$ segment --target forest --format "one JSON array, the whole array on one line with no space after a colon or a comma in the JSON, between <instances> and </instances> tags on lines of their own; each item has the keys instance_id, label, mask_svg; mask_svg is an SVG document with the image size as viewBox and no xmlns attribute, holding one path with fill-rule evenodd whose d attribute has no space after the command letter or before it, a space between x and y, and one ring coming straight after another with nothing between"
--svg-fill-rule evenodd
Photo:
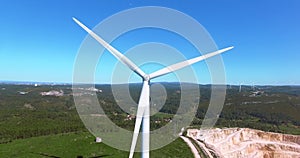
<instances>
[{"instance_id":1,"label":"forest","mask_svg":"<svg viewBox=\"0 0 300 158\"><path fill-rule=\"evenodd\" d=\"M8 143L16 139L63 133L87 131L80 118L76 110L73 98L72 85L47 85L49 84L35 86L30 84L22 84L2 83L0 86L0 144ZM300 109L300 86L241 86L232 86L228 85L225 102L221 113L217 122L216 127L245 127L258 129L266 131L295 134L300 134L300 117L299 113ZM135 118L129 118L132 114L121 109L115 101L111 88L112 85L97 85L94 87L98 90L96 93L98 99L107 116L117 125L125 129L133 130ZM151 130L162 127L171 120L178 109L180 101L181 87L180 83L160 83L166 91L166 98L165 103L157 113L151 117ZM211 85L205 85L189 84L189 91L200 90L200 100L193 121L190 125L192 127L200 127L210 101L211 90ZM135 102L137 102L141 88L141 84L130 84L129 87L131 96ZM129 85L113 85L121 89ZM187 105L190 98L185 98ZM54 93L47 95L41 94L48 94L43 92ZM136 108L136 104L131 107Z\"/></svg>"}]
</instances>

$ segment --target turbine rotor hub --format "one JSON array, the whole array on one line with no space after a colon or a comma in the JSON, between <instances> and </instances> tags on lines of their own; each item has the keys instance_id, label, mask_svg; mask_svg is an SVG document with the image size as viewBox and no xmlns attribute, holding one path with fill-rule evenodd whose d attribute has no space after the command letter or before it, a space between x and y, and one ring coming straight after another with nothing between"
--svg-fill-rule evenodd
<instances>
[{"instance_id":1,"label":"turbine rotor hub","mask_svg":"<svg viewBox=\"0 0 300 158\"><path fill-rule=\"evenodd\" d=\"M146 76L143 76L144 81L150 81L150 76L148 75L144 75Z\"/></svg>"}]
</instances>

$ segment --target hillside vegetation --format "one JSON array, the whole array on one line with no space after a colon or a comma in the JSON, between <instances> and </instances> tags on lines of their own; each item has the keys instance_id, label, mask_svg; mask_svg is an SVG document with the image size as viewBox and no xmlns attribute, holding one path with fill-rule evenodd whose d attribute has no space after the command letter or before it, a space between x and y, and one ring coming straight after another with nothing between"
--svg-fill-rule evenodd
<instances>
[{"instance_id":1,"label":"hillside vegetation","mask_svg":"<svg viewBox=\"0 0 300 158\"><path fill-rule=\"evenodd\" d=\"M65 144L60 144L63 139L71 139L84 140L84 137L88 137L90 143L94 139L87 131L79 117L74 104L71 85L44 85L38 86L28 85L0 84L0 134L1 154L7 154L14 150L20 150L19 154L23 155L20 148L28 143L37 141L41 141L49 135L49 140L53 139L52 143L65 147L76 155L83 154L90 154L93 152L85 153L77 153ZM268 131L293 134L300 134L300 117L299 113L300 109L300 86L260 86L252 87L243 85L241 93L238 86L228 86L225 104L219 119L216 125L218 127L242 127L253 128ZM124 112L116 103L112 93L110 85L96 85L97 90L101 90L96 93L99 101L105 112L112 121L119 126L126 129L133 130L135 119L128 112ZM161 127L171 121L179 106L181 92L179 83L161 83L165 88L167 94L164 106L160 109L158 113L151 117L151 130L156 129ZM195 91L199 86L200 90L200 102L194 120L190 126L200 127L208 106L210 98L210 85L201 85L191 84L188 86L191 92ZM141 88L141 84L130 84L130 91L132 98L137 102ZM56 151L55 146L53 150L26 150L32 152L31 156L45 153L47 154L60 153L64 156L60 151ZM190 97L184 98L187 104L194 104ZM45 94L40 92L53 92L57 92L57 95L41 95ZM95 155L105 154L108 152L99 150ZM124 89L127 85L117 85L118 88ZM74 134L67 135L72 132L82 133L78 135ZM133 112L136 108L136 105L128 105L133 107ZM108 151L116 154L120 151ZM57 138L62 136L62 140ZM36 145L42 142L32 144Z\"/></svg>"}]
</instances>

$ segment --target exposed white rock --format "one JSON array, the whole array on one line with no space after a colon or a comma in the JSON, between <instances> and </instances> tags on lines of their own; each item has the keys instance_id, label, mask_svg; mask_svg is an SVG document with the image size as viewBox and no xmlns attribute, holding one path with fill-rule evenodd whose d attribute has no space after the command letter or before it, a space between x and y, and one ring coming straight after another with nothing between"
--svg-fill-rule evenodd
<instances>
[{"instance_id":1,"label":"exposed white rock","mask_svg":"<svg viewBox=\"0 0 300 158\"><path fill-rule=\"evenodd\" d=\"M58 91L52 90L48 92L41 92L40 94L43 96L63 96L64 94L64 92L62 90Z\"/></svg>"},{"instance_id":2,"label":"exposed white rock","mask_svg":"<svg viewBox=\"0 0 300 158\"><path fill-rule=\"evenodd\" d=\"M219 157L232 158L241 158L239 157L248 158L271 158L275 157L294 158L300 158L300 136L261 131L252 129L244 128L230 128L220 129L215 129L201 130L195 129L191 129L187 130L187 136L191 137L198 140L200 142L204 143L207 148L212 151Z\"/></svg>"},{"instance_id":3,"label":"exposed white rock","mask_svg":"<svg viewBox=\"0 0 300 158\"><path fill-rule=\"evenodd\" d=\"M72 92L74 93L71 95L76 96L90 95L93 96L97 94L93 92L103 93L102 92L102 91L103 90L92 87L85 88L81 87L77 88L73 88L73 90L76 90L76 93Z\"/></svg>"}]
</instances>

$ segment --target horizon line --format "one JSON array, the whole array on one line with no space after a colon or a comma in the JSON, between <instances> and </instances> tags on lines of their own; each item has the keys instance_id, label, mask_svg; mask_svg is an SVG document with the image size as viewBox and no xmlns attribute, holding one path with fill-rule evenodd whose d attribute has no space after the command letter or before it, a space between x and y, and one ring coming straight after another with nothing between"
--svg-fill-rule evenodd
<instances>
[{"instance_id":1,"label":"horizon line","mask_svg":"<svg viewBox=\"0 0 300 158\"><path fill-rule=\"evenodd\" d=\"M64 82L45 81L24 81L6 80L0 80L0 84L11 84L28 85L32 85L36 84L45 85L82 85L89 85L87 84L96 85L108 85L127 84L142 84L139 82L119 83L82 83ZM202 83L184 82L180 82L176 81L172 82L164 81L156 81L150 83L182 83L189 84L208 85L215 85L238 86L242 85L243 86L300 86L300 84L255 84L251 83L239 84L233 84L229 83L223 84Z\"/></svg>"}]
</instances>

